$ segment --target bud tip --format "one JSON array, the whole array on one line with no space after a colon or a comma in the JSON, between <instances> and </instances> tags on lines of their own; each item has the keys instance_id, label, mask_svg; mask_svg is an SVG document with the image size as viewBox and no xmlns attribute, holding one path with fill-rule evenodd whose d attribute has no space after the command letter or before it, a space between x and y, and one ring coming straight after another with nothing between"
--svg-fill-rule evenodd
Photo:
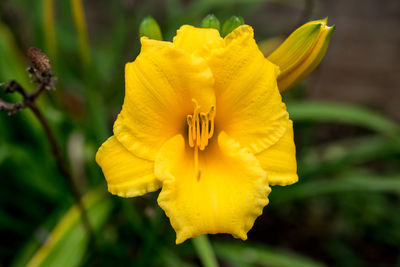
<instances>
[{"instance_id":1,"label":"bud tip","mask_svg":"<svg viewBox=\"0 0 400 267\"><path fill-rule=\"evenodd\" d=\"M243 17L239 16L231 16L230 18L225 21L222 27L222 30L221 35L224 37L228 35L230 33L235 29L240 26L244 24L244 20Z\"/></svg>"},{"instance_id":2,"label":"bud tip","mask_svg":"<svg viewBox=\"0 0 400 267\"><path fill-rule=\"evenodd\" d=\"M201 25L202 28L213 28L218 30L219 32L220 28L220 22L217 17L213 14L209 14L202 20Z\"/></svg>"},{"instance_id":3,"label":"bud tip","mask_svg":"<svg viewBox=\"0 0 400 267\"><path fill-rule=\"evenodd\" d=\"M159 40L163 40L161 30L159 25L156 21L152 16L148 16L144 18L140 24L139 29L139 37L141 37L145 36L151 39Z\"/></svg>"}]
</instances>

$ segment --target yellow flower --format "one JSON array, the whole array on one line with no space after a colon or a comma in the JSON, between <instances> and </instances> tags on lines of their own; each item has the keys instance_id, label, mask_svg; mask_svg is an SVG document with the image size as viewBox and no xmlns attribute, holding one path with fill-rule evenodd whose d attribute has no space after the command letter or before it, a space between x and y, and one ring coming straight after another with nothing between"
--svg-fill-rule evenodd
<instances>
[{"instance_id":1,"label":"yellow flower","mask_svg":"<svg viewBox=\"0 0 400 267\"><path fill-rule=\"evenodd\" d=\"M162 188L157 201L165 212L177 234L176 243L180 243L189 238L209 233L228 233L245 240L249 231L267 203L271 185L288 185L297 181L295 151L292 125L277 86L278 67L267 60L259 50L253 36L253 29L247 25L240 26L223 39L217 30L200 28L184 25L178 31L172 42L151 40L145 37L141 39L141 52L134 62L128 63L125 70L126 93L122 110L113 127L114 134L100 148L95 159L102 168L108 184L108 190L113 194L124 197L138 196Z\"/></svg>"}]
</instances>

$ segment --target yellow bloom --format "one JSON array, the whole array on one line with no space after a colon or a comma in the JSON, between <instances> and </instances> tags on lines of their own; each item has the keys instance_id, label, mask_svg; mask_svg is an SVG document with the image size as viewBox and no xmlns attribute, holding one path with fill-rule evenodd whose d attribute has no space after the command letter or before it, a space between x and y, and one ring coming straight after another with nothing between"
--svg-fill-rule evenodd
<instances>
[{"instance_id":1,"label":"yellow bloom","mask_svg":"<svg viewBox=\"0 0 400 267\"><path fill-rule=\"evenodd\" d=\"M157 201L165 212L177 234L176 242L180 243L189 238L209 233L229 233L238 238L245 240L249 231L267 203L271 185L288 185L297 181L295 151L292 125L277 86L278 67L267 60L259 50L253 36L253 29L247 25L240 26L223 39L217 30L200 28L184 25L179 29L172 43L141 38L141 52L134 62L128 63L125 70L126 94L122 110L114 125L114 134L100 148L95 159L104 171L110 193L125 197L138 196L162 188Z\"/></svg>"}]
</instances>

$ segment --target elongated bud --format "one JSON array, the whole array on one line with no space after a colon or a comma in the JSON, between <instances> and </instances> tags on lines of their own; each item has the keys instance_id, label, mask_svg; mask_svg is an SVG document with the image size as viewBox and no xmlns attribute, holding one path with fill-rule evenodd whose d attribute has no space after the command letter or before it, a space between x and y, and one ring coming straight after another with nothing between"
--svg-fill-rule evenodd
<instances>
[{"instance_id":1,"label":"elongated bud","mask_svg":"<svg viewBox=\"0 0 400 267\"><path fill-rule=\"evenodd\" d=\"M331 27L327 26L327 18L321 20L313 21L307 23L297 29L274 51L266 58L280 67L281 72L278 78L278 87L281 92L285 91L302 80L318 66L325 54L333 32L336 26Z\"/></svg>"},{"instance_id":2,"label":"elongated bud","mask_svg":"<svg viewBox=\"0 0 400 267\"><path fill-rule=\"evenodd\" d=\"M218 30L219 32L220 28L220 22L216 16L212 14L209 14L202 20L201 25L202 28L213 28Z\"/></svg>"},{"instance_id":3,"label":"elongated bud","mask_svg":"<svg viewBox=\"0 0 400 267\"><path fill-rule=\"evenodd\" d=\"M239 16L233 16L231 17L225 21L222 27L221 36L224 37L230 33L235 29L240 26L244 24L244 20L243 17Z\"/></svg>"},{"instance_id":4,"label":"elongated bud","mask_svg":"<svg viewBox=\"0 0 400 267\"><path fill-rule=\"evenodd\" d=\"M143 19L139 27L139 37L141 37L145 36L151 39L159 40L163 40L161 30L158 23L157 23L153 17L149 16L147 16L147 17Z\"/></svg>"}]
</instances>

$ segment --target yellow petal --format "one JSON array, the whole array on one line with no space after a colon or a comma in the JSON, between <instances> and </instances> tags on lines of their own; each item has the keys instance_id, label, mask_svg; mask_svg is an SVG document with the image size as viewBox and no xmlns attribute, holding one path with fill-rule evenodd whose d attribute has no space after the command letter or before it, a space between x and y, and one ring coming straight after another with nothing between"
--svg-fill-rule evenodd
<instances>
[{"instance_id":1,"label":"yellow petal","mask_svg":"<svg viewBox=\"0 0 400 267\"><path fill-rule=\"evenodd\" d=\"M108 189L110 193L123 197L130 197L139 196L157 190L161 187L161 182L156 179L154 175L154 162L138 158L131 153L113 136L101 145L96 155L96 161L102 169L108 185Z\"/></svg>"},{"instance_id":2,"label":"yellow petal","mask_svg":"<svg viewBox=\"0 0 400 267\"><path fill-rule=\"evenodd\" d=\"M201 58L190 54L181 49L174 48L172 43L164 42L142 38L142 51L135 61L126 65L125 73L126 87L123 108L114 125L114 133L118 140L130 151L138 157L153 160L161 146L168 139L185 130L186 116L194 112L192 99L196 99L200 106L200 111L208 112L211 106L215 106L215 96L213 90L213 76L205 61Z\"/></svg>"},{"instance_id":3,"label":"yellow petal","mask_svg":"<svg viewBox=\"0 0 400 267\"><path fill-rule=\"evenodd\" d=\"M176 243L181 243L189 238L205 234L228 233L237 238L246 239L247 233L253 225L256 218L262 214L262 209L268 202L268 196L270 189L266 180L266 173L261 168L255 157L222 131L218 137L213 139L205 151L199 152L199 164L200 176L194 168L193 150L186 147L182 136L178 135L166 142L157 156L155 164L155 173L158 178L163 181L163 187L158 199L159 204L169 218L177 236Z\"/></svg>"},{"instance_id":4,"label":"yellow petal","mask_svg":"<svg viewBox=\"0 0 400 267\"><path fill-rule=\"evenodd\" d=\"M278 78L278 85L281 92L286 90L298 83L308 75L320 63L326 52L330 39L335 27L327 27L327 19L312 21L305 24L294 31L272 54L268 56L268 60L280 66L281 72Z\"/></svg>"},{"instance_id":5,"label":"yellow petal","mask_svg":"<svg viewBox=\"0 0 400 267\"><path fill-rule=\"evenodd\" d=\"M266 150L256 155L262 167L267 173L267 178L270 185L279 185L283 186L292 184L298 181L297 170L296 151L293 134L293 122L289 121L288 127L286 132L280 140L275 144Z\"/></svg>"},{"instance_id":6,"label":"yellow petal","mask_svg":"<svg viewBox=\"0 0 400 267\"><path fill-rule=\"evenodd\" d=\"M207 60L215 78L215 93L217 101L216 112L216 127L225 132L243 146L248 148L253 153L258 153L266 149L278 141L286 130L288 115L277 86L276 79L279 73L278 67L266 60L258 48L253 36L253 29L246 24L237 28L224 39L224 47L215 49L209 53Z\"/></svg>"},{"instance_id":7,"label":"yellow petal","mask_svg":"<svg viewBox=\"0 0 400 267\"><path fill-rule=\"evenodd\" d=\"M198 28L188 25L184 25L177 31L177 35L173 39L173 44L177 47L185 50L189 52L189 53L193 53L201 49L205 46L218 40L222 40L218 30L210 28Z\"/></svg>"}]
</instances>

